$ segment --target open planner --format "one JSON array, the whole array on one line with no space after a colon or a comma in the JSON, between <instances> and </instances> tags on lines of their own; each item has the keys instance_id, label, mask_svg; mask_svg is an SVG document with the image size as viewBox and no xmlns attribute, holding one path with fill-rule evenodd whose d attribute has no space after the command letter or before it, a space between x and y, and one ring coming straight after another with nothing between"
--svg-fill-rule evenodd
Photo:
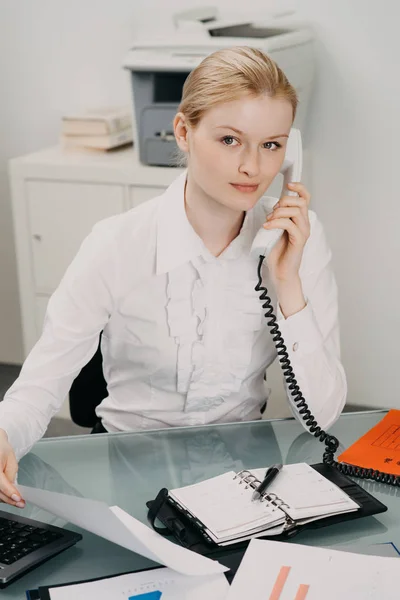
<instances>
[{"instance_id":1,"label":"open planner","mask_svg":"<svg viewBox=\"0 0 400 600\"><path fill-rule=\"evenodd\" d=\"M361 506L346 494L343 490L306 463L299 463L284 466L259 500L252 500L253 493L263 479L267 468L246 470L236 473L232 471L186 487L170 490L169 499L177 509L190 516L202 532L204 537L221 546L225 546L255 537L278 535L299 525L331 516L357 511Z\"/></svg>"}]
</instances>

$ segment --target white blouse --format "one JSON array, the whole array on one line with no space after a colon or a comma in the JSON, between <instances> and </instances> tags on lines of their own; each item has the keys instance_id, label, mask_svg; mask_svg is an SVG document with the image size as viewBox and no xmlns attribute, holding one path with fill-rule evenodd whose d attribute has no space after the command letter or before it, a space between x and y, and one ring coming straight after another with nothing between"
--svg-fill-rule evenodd
<instances>
[{"instance_id":1,"label":"white blouse","mask_svg":"<svg viewBox=\"0 0 400 600\"><path fill-rule=\"evenodd\" d=\"M44 433L50 420L60 408L74 379L96 350L101 330L104 375L108 386L108 394L96 411L109 432L258 419L270 392L264 382L265 371L278 355L256 289L258 259L250 254L251 243L277 199L265 196L247 213L240 233L219 257L213 257L187 220L184 203L186 173L182 173L163 194L125 213L100 221L85 240L49 302L42 335L24 363L21 373L0 404L0 428L5 429L18 458L26 453ZM266 266L263 271L263 280L269 290L298 384L311 410L322 427L328 428L339 416L346 399L346 378L340 361L337 289L330 262L331 256L322 227L314 212L310 211L311 233L304 250L300 274L307 306L285 320L279 309Z\"/></svg>"}]
</instances>

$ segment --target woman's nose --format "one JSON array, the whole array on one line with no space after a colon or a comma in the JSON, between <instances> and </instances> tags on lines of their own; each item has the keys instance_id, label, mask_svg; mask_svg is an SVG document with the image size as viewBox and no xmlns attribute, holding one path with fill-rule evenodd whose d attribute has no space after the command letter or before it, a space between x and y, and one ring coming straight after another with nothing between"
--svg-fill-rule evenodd
<instances>
[{"instance_id":1,"label":"woman's nose","mask_svg":"<svg viewBox=\"0 0 400 600\"><path fill-rule=\"evenodd\" d=\"M247 174L250 177L256 177L258 174L260 169L259 166L259 155L257 151L249 151L245 152L241 158L241 164L240 162L239 172Z\"/></svg>"}]
</instances>

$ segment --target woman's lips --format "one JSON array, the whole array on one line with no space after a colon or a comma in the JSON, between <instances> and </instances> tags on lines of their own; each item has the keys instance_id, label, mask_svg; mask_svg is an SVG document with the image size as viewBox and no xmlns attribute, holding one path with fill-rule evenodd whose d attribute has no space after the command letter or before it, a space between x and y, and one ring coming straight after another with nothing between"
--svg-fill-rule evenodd
<instances>
[{"instance_id":1,"label":"woman's lips","mask_svg":"<svg viewBox=\"0 0 400 600\"><path fill-rule=\"evenodd\" d=\"M254 185L246 185L236 184L232 183L231 185L236 189L241 192L248 193L254 193L258 188L258 184Z\"/></svg>"}]
</instances>

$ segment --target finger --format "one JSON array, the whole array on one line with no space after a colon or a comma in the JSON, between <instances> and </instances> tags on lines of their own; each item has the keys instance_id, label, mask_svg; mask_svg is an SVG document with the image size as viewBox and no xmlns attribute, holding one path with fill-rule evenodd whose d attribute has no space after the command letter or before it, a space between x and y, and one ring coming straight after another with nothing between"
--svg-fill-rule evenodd
<instances>
[{"instance_id":1,"label":"finger","mask_svg":"<svg viewBox=\"0 0 400 600\"><path fill-rule=\"evenodd\" d=\"M303 210L299 207L280 207L276 209L271 214L267 216L267 223L277 219L282 218L287 218L291 219L296 226L301 230L304 236L308 237L310 230L308 216L309 215L305 216Z\"/></svg>"},{"instance_id":2,"label":"finger","mask_svg":"<svg viewBox=\"0 0 400 600\"><path fill-rule=\"evenodd\" d=\"M267 217L267 221L272 220L270 219L284 217L298 219L302 217L302 212L301 207L297 206L287 206L283 207L279 206L272 211Z\"/></svg>"},{"instance_id":3,"label":"finger","mask_svg":"<svg viewBox=\"0 0 400 600\"><path fill-rule=\"evenodd\" d=\"M288 189L295 192L299 194L299 196L305 199L307 203L307 205L309 205L311 197L311 195L305 185L300 182L291 182L287 184Z\"/></svg>"},{"instance_id":4,"label":"finger","mask_svg":"<svg viewBox=\"0 0 400 600\"><path fill-rule=\"evenodd\" d=\"M24 508L25 506L25 501L21 499L18 503L17 501L11 499L7 496L1 492L0 493L0 502L7 504L11 506L15 506L19 508Z\"/></svg>"},{"instance_id":5,"label":"finger","mask_svg":"<svg viewBox=\"0 0 400 600\"><path fill-rule=\"evenodd\" d=\"M18 463L16 459L14 454L12 454L8 456L6 466L4 470L4 473L7 479L11 482L15 482L16 477L18 470Z\"/></svg>"},{"instance_id":6,"label":"finger","mask_svg":"<svg viewBox=\"0 0 400 600\"><path fill-rule=\"evenodd\" d=\"M7 498L9 502L20 502L22 499L21 495L17 489L10 481L6 476L5 473L0 473L0 493Z\"/></svg>"},{"instance_id":7,"label":"finger","mask_svg":"<svg viewBox=\"0 0 400 600\"><path fill-rule=\"evenodd\" d=\"M277 203L273 207L273 211L280 207L291 206L296 206L300 208L304 216L308 221L309 215L308 203L306 199L298 196L282 196Z\"/></svg>"},{"instance_id":8,"label":"finger","mask_svg":"<svg viewBox=\"0 0 400 600\"><path fill-rule=\"evenodd\" d=\"M289 236L289 240L291 243L298 244L304 247L307 238L291 219L287 218L281 218L279 219L274 219L266 223L264 226L265 229L281 229L287 231Z\"/></svg>"},{"instance_id":9,"label":"finger","mask_svg":"<svg viewBox=\"0 0 400 600\"><path fill-rule=\"evenodd\" d=\"M272 211L279 207L290 206L295 206L301 208L304 212L308 214L308 206L307 202L304 198L296 196L282 196L276 204L274 205Z\"/></svg>"}]
</instances>

